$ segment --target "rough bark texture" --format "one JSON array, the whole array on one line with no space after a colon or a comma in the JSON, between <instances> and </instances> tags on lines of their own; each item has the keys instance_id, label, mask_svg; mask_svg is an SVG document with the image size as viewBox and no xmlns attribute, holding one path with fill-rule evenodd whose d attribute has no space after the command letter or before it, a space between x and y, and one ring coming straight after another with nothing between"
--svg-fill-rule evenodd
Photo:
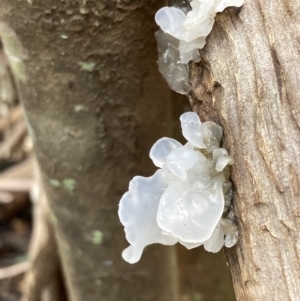
<instances>
[{"instance_id":1,"label":"rough bark texture","mask_svg":"<svg viewBox=\"0 0 300 301\"><path fill-rule=\"evenodd\" d=\"M300 204L299 200L300 148L300 112L299 107L300 91L299 87L300 73L299 33L300 29L300 2L295 0L246 0L242 10L228 9L217 17L213 30L202 53L203 58L201 63L193 66L192 77L193 91L189 97L194 110L199 113L203 120L213 120L222 125L224 132L223 143L235 160L232 170L232 179L235 185L234 208L241 238L236 246L228 251L228 257L234 284L237 300L286 301L291 300L300 301Z\"/></svg>"},{"instance_id":2,"label":"rough bark texture","mask_svg":"<svg viewBox=\"0 0 300 301\"><path fill-rule=\"evenodd\" d=\"M165 301L176 300L174 280L176 273L175 263L171 247L153 246L147 249L140 263L133 265L126 264L121 257L121 252L126 246L123 229L117 217L118 203L121 196L127 189L129 180L136 174L150 175L153 167L148 157L148 152L153 142L160 137L168 135L170 128L169 90L158 75L156 63L156 48L153 36L155 28L153 20L154 13L163 3L153 0L117 1L91 0L87 1L61 0L0 0L0 32L25 106L38 160L40 164L56 227L58 241L71 301L115 301L125 300L136 301Z\"/></svg>"}]
</instances>

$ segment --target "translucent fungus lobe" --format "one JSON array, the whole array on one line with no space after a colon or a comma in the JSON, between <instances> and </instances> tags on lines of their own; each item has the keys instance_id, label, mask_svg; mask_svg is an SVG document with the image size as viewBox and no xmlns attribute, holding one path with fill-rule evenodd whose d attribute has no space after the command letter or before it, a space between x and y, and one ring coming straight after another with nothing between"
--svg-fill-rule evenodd
<instances>
[{"instance_id":1,"label":"translucent fungus lobe","mask_svg":"<svg viewBox=\"0 0 300 301\"><path fill-rule=\"evenodd\" d=\"M183 134L188 141L184 146L172 138L161 138L153 146L150 151L150 157L155 165L159 168L153 176L147 178L138 176L133 178L129 185L129 189L122 197L119 207L119 216L125 230L127 240L131 245L123 251L123 258L130 263L134 263L139 260L145 247L150 244L157 243L171 245L178 242L190 249L203 244L206 250L213 252L219 251L224 244L229 247L235 244L237 240L237 229L233 222L227 218L222 218L224 211L228 211L227 196L231 191L231 184L229 180L228 164L233 164L233 160L225 149L218 147L221 139L219 126L211 122L201 123L197 114L191 112L183 114L180 118Z\"/></svg>"}]
</instances>

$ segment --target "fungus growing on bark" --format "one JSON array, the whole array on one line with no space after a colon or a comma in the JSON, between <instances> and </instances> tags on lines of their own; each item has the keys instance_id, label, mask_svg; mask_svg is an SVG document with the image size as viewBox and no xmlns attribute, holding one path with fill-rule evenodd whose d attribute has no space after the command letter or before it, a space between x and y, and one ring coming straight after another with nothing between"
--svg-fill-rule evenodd
<instances>
[{"instance_id":1,"label":"fungus growing on bark","mask_svg":"<svg viewBox=\"0 0 300 301\"><path fill-rule=\"evenodd\" d=\"M222 128L213 122L201 123L197 113L190 112L182 114L180 118L183 134L188 142L184 145L171 138L163 138L158 140L150 150L150 157L155 165L159 168L152 177L144 177L138 176L133 178L129 185L129 189L123 196L119 205L119 217L125 229L126 237L130 245L122 254L124 259L130 263L135 263L139 260L145 247L150 244L157 243L172 245L178 242L189 249L203 245L206 250L212 252L218 252L223 246L232 247L237 241L237 229L228 212L232 196L228 165L233 164L233 160L224 148L219 147L222 135Z\"/></svg>"},{"instance_id":2,"label":"fungus growing on bark","mask_svg":"<svg viewBox=\"0 0 300 301\"><path fill-rule=\"evenodd\" d=\"M222 12L226 7L233 6L239 7L243 4L244 0L194 0L190 2L191 11L187 11L186 5L183 9L175 7L163 7L156 13L155 20L160 29L155 35L157 40L159 57L158 63L160 71L172 90L182 94L187 94L189 90L188 79L188 62L192 60L195 62L200 62L199 50L204 47L206 38L211 31L213 26L215 17L218 12Z\"/></svg>"}]
</instances>

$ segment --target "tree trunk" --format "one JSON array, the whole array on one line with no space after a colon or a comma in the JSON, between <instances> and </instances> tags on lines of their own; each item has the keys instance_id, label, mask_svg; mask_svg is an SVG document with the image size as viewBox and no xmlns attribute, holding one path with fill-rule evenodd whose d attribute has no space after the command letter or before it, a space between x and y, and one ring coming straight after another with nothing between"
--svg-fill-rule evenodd
<instances>
[{"instance_id":1,"label":"tree trunk","mask_svg":"<svg viewBox=\"0 0 300 301\"><path fill-rule=\"evenodd\" d=\"M148 0L130 1L116 1L91 0L87 1L59 0L0 0L0 31L6 52L11 64L26 111L30 130L41 169L54 220L60 253L68 286L70 301L118 301L122 300L139 301L176 301L176 260L171 247L153 246L146 250L140 263L132 266L122 260L121 253L126 246L123 229L117 217L118 201L127 189L129 180L136 174L149 175L154 170L147 153L154 141L170 133L170 92L158 73L156 63L157 55L154 37L154 13L163 1Z\"/></svg>"},{"instance_id":2,"label":"tree trunk","mask_svg":"<svg viewBox=\"0 0 300 301\"><path fill-rule=\"evenodd\" d=\"M207 44L202 53L202 62L192 66L192 79L193 91L190 95L190 100L194 110L199 113L203 120L212 120L222 125L224 132L223 144L235 160L232 170L232 179L235 185L234 206L240 237L238 244L227 252L237 300L243 301L252 300L273 301L300 300L300 204L299 200L300 148L300 111L299 107L300 91L299 87L300 73L299 33L300 29L300 2L295 0L278 0L274 1L256 0L246 0L241 11L231 8L218 15L212 32L207 40Z\"/></svg>"}]
</instances>

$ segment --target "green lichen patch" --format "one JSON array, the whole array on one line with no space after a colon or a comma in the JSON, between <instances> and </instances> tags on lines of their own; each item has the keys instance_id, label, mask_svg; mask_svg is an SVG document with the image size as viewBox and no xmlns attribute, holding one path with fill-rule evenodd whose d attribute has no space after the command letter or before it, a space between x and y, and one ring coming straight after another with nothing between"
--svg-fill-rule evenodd
<instances>
[{"instance_id":1,"label":"green lichen patch","mask_svg":"<svg viewBox=\"0 0 300 301\"><path fill-rule=\"evenodd\" d=\"M63 179L62 183L64 188L68 191L71 192L73 192L75 190L76 186L76 180L72 178L65 178L67 179Z\"/></svg>"},{"instance_id":2,"label":"green lichen patch","mask_svg":"<svg viewBox=\"0 0 300 301\"><path fill-rule=\"evenodd\" d=\"M78 104L80 105L76 105L74 106L74 110L77 114L77 112L86 111L89 109L85 106L83 105Z\"/></svg>"},{"instance_id":3,"label":"green lichen patch","mask_svg":"<svg viewBox=\"0 0 300 301\"><path fill-rule=\"evenodd\" d=\"M90 239L94 245L100 245L102 243L103 239L103 234L100 230L96 230L92 232Z\"/></svg>"},{"instance_id":4,"label":"green lichen patch","mask_svg":"<svg viewBox=\"0 0 300 301\"><path fill-rule=\"evenodd\" d=\"M30 259L28 255L29 254L26 254L18 256L14 259L16 263L19 263L29 261Z\"/></svg>"},{"instance_id":5,"label":"green lichen patch","mask_svg":"<svg viewBox=\"0 0 300 301\"><path fill-rule=\"evenodd\" d=\"M66 178L61 181L60 181L56 179L50 179L49 181L51 186L52 186L57 188L62 187L69 192L73 192L75 190L76 186L76 180L72 178Z\"/></svg>"},{"instance_id":6,"label":"green lichen patch","mask_svg":"<svg viewBox=\"0 0 300 301\"><path fill-rule=\"evenodd\" d=\"M95 285L98 286L102 285L102 280L100 279L95 279Z\"/></svg>"},{"instance_id":7,"label":"green lichen patch","mask_svg":"<svg viewBox=\"0 0 300 301\"><path fill-rule=\"evenodd\" d=\"M106 6L103 1L96 0L98 1L95 2L99 10L101 10L105 9Z\"/></svg>"},{"instance_id":8,"label":"green lichen patch","mask_svg":"<svg viewBox=\"0 0 300 301\"><path fill-rule=\"evenodd\" d=\"M68 35L65 34L61 34L60 37L62 39L68 39Z\"/></svg>"},{"instance_id":9,"label":"green lichen patch","mask_svg":"<svg viewBox=\"0 0 300 301\"><path fill-rule=\"evenodd\" d=\"M51 186L56 187L60 187L61 185L61 184L58 180L54 179L50 179L50 182Z\"/></svg>"},{"instance_id":10,"label":"green lichen patch","mask_svg":"<svg viewBox=\"0 0 300 301\"><path fill-rule=\"evenodd\" d=\"M86 7L83 6L79 8L80 15L81 14L83 14L84 15L89 13L91 11Z\"/></svg>"},{"instance_id":11,"label":"green lichen patch","mask_svg":"<svg viewBox=\"0 0 300 301\"><path fill-rule=\"evenodd\" d=\"M94 69L96 65L96 63L94 62L82 62L82 61L78 63L81 68L82 71L86 71L90 72L94 71Z\"/></svg>"}]
</instances>

